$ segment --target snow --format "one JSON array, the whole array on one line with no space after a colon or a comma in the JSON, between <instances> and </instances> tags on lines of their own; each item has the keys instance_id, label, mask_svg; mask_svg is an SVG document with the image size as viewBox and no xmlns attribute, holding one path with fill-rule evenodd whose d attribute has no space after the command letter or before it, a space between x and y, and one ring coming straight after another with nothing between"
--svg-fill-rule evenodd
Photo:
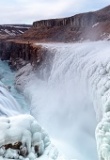
<instances>
[{"instance_id":1,"label":"snow","mask_svg":"<svg viewBox=\"0 0 110 160\"><path fill-rule=\"evenodd\" d=\"M50 141L47 133L42 129L38 123L32 116L28 115L17 115L19 116L5 117L0 117L0 156L3 158L21 159L25 160L30 159L28 160L33 160L37 158L40 160L44 160L48 159L53 160L57 159L58 155L58 152L56 148L52 145ZM10 144L14 145L17 142L21 142L21 144L20 148L16 149L10 148L6 149L5 146L5 145ZM24 157L18 153L22 152L21 153L27 152L26 157ZM37 150L34 148L37 147Z\"/></svg>"},{"instance_id":2,"label":"snow","mask_svg":"<svg viewBox=\"0 0 110 160\"><path fill-rule=\"evenodd\" d=\"M3 147L0 151L0 155L5 156L19 156L20 159L31 160L29 159L52 160L65 160L65 154L68 160L75 157L80 160L97 160L97 152L100 160L110 160L110 42L104 41L97 42L90 42L70 44L41 44L48 49L48 61L43 64L35 70L29 63L18 71L16 77L16 87L23 91L30 105L30 112L33 117L29 115L17 115L13 117L0 117L0 144L2 145L12 142L14 143L18 140L27 145L27 148L24 144L21 150L26 154L27 149L29 153L25 159L16 152L9 148L6 152ZM9 91L1 84L0 89L1 90L0 95L0 106L2 110L4 109L4 114L6 111L2 106L9 107L13 111L15 107L14 106L12 100L9 95ZM34 147L39 145L39 153L36 155ZM53 138L54 139L53 144L56 140L56 148L49 140ZM49 136L45 131L40 125L44 126L48 132ZM11 102L7 101L7 94L8 98ZM97 144L97 151L96 149L96 142ZM7 131L4 135L4 131Z\"/></svg>"},{"instance_id":3,"label":"snow","mask_svg":"<svg viewBox=\"0 0 110 160\"><path fill-rule=\"evenodd\" d=\"M99 25L99 23L95 23L92 27L93 28Z\"/></svg>"},{"instance_id":4,"label":"snow","mask_svg":"<svg viewBox=\"0 0 110 160\"><path fill-rule=\"evenodd\" d=\"M17 30L21 33L25 33L23 31L19 30Z\"/></svg>"},{"instance_id":5,"label":"snow","mask_svg":"<svg viewBox=\"0 0 110 160\"><path fill-rule=\"evenodd\" d=\"M92 159L96 160L97 158L96 152L96 147L94 134L96 125L95 118L91 120L92 114L93 113L92 108L89 113L85 107L85 103L89 108L87 97L88 92L86 96L82 88L82 93L77 92L78 88L76 81L79 83L78 85L82 84L82 79L79 80L80 73L81 75L82 70L77 71L77 66L82 65L81 63L84 63L84 61L80 62L82 57L84 58L88 55L87 59L89 59L89 55L86 54L98 45L94 44L89 43L91 42L86 43L70 44L40 44L48 49L48 60L45 66L41 65L39 71L34 70L30 74L29 65L22 68L18 71L16 79L16 83L17 87L21 86L28 101L30 105L30 112L40 123L43 126L48 130L50 136L52 136L54 140L56 140L60 143L54 144L57 146L58 150L68 157L68 159L75 158L83 160L88 159L92 160ZM83 148L79 143L79 139L84 143ZM83 142L84 136L86 142L87 140L87 144ZM49 74L48 71L48 67L51 67ZM87 101L82 104L83 99ZM84 125L84 132L83 130L81 125ZM27 79L27 80L24 86L24 80ZM89 123L92 123L90 128ZM91 141L90 146L88 142ZM88 120L87 126L85 125ZM82 95L82 100L81 101L81 97ZM52 65L50 64L52 61ZM74 87L77 86L77 88Z\"/></svg>"},{"instance_id":6,"label":"snow","mask_svg":"<svg viewBox=\"0 0 110 160\"><path fill-rule=\"evenodd\" d=\"M74 143L72 150L72 156L78 159L96 160L97 156L92 157L94 153L98 151L98 155L100 160L106 160L110 159L110 123L110 61L110 42L105 41L101 41L97 42L88 42L72 44L55 43L47 44L40 44L48 49L48 53L50 56L49 62L53 62L49 73L48 72L49 63L44 67L42 63L39 70L40 75L37 70L32 73L28 72L28 66L23 68L17 73L24 72L22 75L18 74L17 81L21 85L19 86L24 86L23 79L28 79L26 83L24 88L24 92L30 104L31 108L31 114L38 119L42 125L49 129L49 135L54 134L54 139L57 138L64 141L60 142L67 145L62 145L59 143L57 147L64 151L63 153L69 152L68 157L71 153L67 150L69 149L64 146L68 145L66 141L67 138L69 143L74 142L78 135L80 136L77 142L77 146L74 147ZM95 118L92 114L92 106L95 111L97 122L93 122ZM92 135L94 131L96 135L97 151L96 150L95 137ZM75 148L81 155L74 154ZM85 102L88 107L83 106ZM57 128L58 136L55 131ZM52 121L52 125L48 122ZM62 137L61 131L64 133ZM86 153L82 152L86 149ZM63 130L64 126L67 129ZM64 125L62 128L62 123ZM80 145L83 144L83 146Z\"/></svg>"},{"instance_id":7,"label":"snow","mask_svg":"<svg viewBox=\"0 0 110 160\"><path fill-rule=\"evenodd\" d=\"M31 27L21 26L16 26L12 25L14 26L9 25L5 25L7 26L3 25L3 29L0 29L1 34L2 34L4 34L2 35L7 34L11 36L15 36L16 34L20 34L24 33L23 29L28 29ZM4 33L2 33L2 32L3 32Z\"/></svg>"},{"instance_id":8,"label":"snow","mask_svg":"<svg viewBox=\"0 0 110 160\"><path fill-rule=\"evenodd\" d=\"M29 29L31 27L24 26L20 26L14 25L14 29L15 28L21 29L20 28L22 29L23 28ZM13 26L12 25L12 27L13 27Z\"/></svg>"},{"instance_id":9,"label":"snow","mask_svg":"<svg viewBox=\"0 0 110 160\"><path fill-rule=\"evenodd\" d=\"M9 33L11 32L6 29L3 30L8 34L11 34Z\"/></svg>"},{"instance_id":10,"label":"snow","mask_svg":"<svg viewBox=\"0 0 110 160\"><path fill-rule=\"evenodd\" d=\"M38 123L36 119L32 116L28 114L21 114L20 106L19 105L16 101L11 95L6 86L1 82L0 83L0 110L1 114L0 121L0 160L4 159L5 160L11 159L28 160L36 160L36 158L42 160L50 159L51 160L56 160L58 157L58 152L56 148L52 145L48 135L45 131ZM19 146L16 145L19 144Z\"/></svg>"},{"instance_id":11,"label":"snow","mask_svg":"<svg viewBox=\"0 0 110 160\"><path fill-rule=\"evenodd\" d=\"M13 32L7 29L4 29L4 32L8 33L7 34L12 36L13 35L17 35L15 33L11 33Z\"/></svg>"}]
</instances>

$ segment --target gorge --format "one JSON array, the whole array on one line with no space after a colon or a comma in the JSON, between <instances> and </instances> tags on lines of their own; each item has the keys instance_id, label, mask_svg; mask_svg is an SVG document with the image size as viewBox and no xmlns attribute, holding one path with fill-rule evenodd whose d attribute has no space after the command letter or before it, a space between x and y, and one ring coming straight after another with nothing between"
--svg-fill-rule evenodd
<instances>
[{"instance_id":1,"label":"gorge","mask_svg":"<svg viewBox=\"0 0 110 160\"><path fill-rule=\"evenodd\" d=\"M5 86L1 82L1 90L0 88L1 99L4 97L4 102L1 100L1 106L0 110L1 116L6 116L5 120L1 119L0 123L3 122L10 123L13 129L13 121L15 121L15 125L19 124L21 127L23 124L24 131L23 136L27 130L32 133L31 152L28 145L28 152L30 152L27 157L23 157L16 154L15 159L33 160L37 159L42 160L71 160L75 159L82 160L103 160L109 160L110 143L109 138L110 140L110 102L109 98L110 94L110 44L109 40L110 36L110 6L109 6L101 10L95 12L85 13L68 18L53 20L46 20L33 23L33 26L22 35L17 36L0 40L0 56L2 61L0 62L1 68L0 77ZM7 88L19 103L21 103L21 107L17 104L13 106L13 99L9 104L5 98L10 99L10 94ZM8 151L5 154L0 147L0 159L10 158ZM11 118L14 120L11 120L10 116L14 116L21 115L21 122L17 121L17 117ZM34 139L38 137L35 141L40 149L40 152L36 147L36 143L34 146ZM27 120L30 125L30 129L26 124L26 129L24 124ZM48 133L47 135L43 128L39 130L39 123ZM12 152L11 159L13 159L13 156L14 152ZM27 114L33 117L25 117ZM14 138L12 138L12 143L14 143ZM34 132L33 128L38 130ZM32 127L34 123L37 124L33 127ZM1 139L0 144L2 144L2 137ZM41 134L43 138L39 138ZM19 135L15 136L16 139ZM16 90L14 87L15 84Z\"/></svg>"}]
</instances>

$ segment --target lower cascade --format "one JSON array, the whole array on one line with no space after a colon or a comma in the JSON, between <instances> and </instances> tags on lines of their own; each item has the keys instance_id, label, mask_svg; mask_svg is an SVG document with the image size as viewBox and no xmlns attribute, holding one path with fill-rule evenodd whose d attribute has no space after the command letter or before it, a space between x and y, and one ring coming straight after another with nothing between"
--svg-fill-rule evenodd
<instances>
[{"instance_id":1,"label":"lower cascade","mask_svg":"<svg viewBox=\"0 0 110 160\"><path fill-rule=\"evenodd\" d=\"M20 90L24 95L29 106L29 108L24 107L24 104L19 105L11 95L6 86L2 84L3 80L1 77L0 94L0 109L1 113L0 124L0 159L15 159L34 160L38 159L43 160L68 160L72 159L85 160L110 160L110 153L109 155L110 148L110 99L109 101L110 93L110 42L104 41L100 41L98 42L88 42L69 44L61 43L45 44L41 44L47 51L45 58L41 65L33 67L30 62L16 72L15 82L16 88ZM46 130L46 131L41 127L42 125Z\"/></svg>"}]
</instances>

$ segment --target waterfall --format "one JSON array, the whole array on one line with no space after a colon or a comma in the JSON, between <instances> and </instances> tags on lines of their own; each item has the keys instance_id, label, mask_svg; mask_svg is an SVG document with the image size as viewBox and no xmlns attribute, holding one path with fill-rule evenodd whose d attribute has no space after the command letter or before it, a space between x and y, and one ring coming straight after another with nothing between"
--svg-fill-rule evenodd
<instances>
[{"instance_id":1,"label":"waterfall","mask_svg":"<svg viewBox=\"0 0 110 160\"><path fill-rule=\"evenodd\" d=\"M110 94L110 42L104 41L100 41L98 42L94 42L72 43L42 44L42 46L47 48L47 52L45 56L44 62L33 70L31 64L28 64L22 68L17 72L16 79L16 86L21 89L26 97L30 107L30 112L32 116L38 120L38 121L48 132L52 142L54 143L60 152L67 156L67 159L90 160L98 160L97 151L100 160L109 160L110 141L109 143L110 135L109 137L110 107L110 102L109 98Z\"/></svg>"},{"instance_id":2,"label":"waterfall","mask_svg":"<svg viewBox=\"0 0 110 160\"><path fill-rule=\"evenodd\" d=\"M17 91L14 86L15 71L14 73L14 71L12 72L9 67L7 63L8 62L2 61L0 59L0 115L3 116L13 116L25 113L28 113L28 106L24 99L23 95L18 92Z\"/></svg>"},{"instance_id":3,"label":"waterfall","mask_svg":"<svg viewBox=\"0 0 110 160\"><path fill-rule=\"evenodd\" d=\"M101 41L97 42L89 42L70 44L53 44L41 44L48 49L47 60L43 62L42 65L34 70L34 74L26 75L18 76L17 83L22 84L23 80L22 79L27 77L28 81L27 85L25 87L24 93L29 101L31 110L31 114L48 130L49 134L58 148L70 158L84 159L91 160L97 160L97 153L95 137L95 131L97 124L102 119L105 112L105 104L108 99L109 102L109 78L110 56L109 52L110 48L110 43L105 41ZM29 69L29 65L26 69L26 65L23 69L25 70Z\"/></svg>"},{"instance_id":4,"label":"waterfall","mask_svg":"<svg viewBox=\"0 0 110 160\"><path fill-rule=\"evenodd\" d=\"M34 117L29 114L29 109L27 104L24 100L24 98L22 94L18 93L16 89L14 88L15 72L12 72L6 62L4 62L0 61L0 79L1 77L0 86L0 160L7 159L13 159L18 160L16 159L23 160L34 160L39 157L39 159L44 160L54 160L58 159L59 160L63 159L56 148L52 144L47 133L38 123ZM16 100L17 98L18 102Z\"/></svg>"}]
</instances>

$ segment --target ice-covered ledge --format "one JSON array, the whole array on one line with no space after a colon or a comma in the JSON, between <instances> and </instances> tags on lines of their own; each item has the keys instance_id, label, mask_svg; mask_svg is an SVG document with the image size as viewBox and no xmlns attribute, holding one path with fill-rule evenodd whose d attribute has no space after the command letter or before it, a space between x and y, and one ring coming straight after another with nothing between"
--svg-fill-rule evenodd
<instances>
[{"instance_id":1,"label":"ice-covered ledge","mask_svg":"<svg viewBox=\"0 0 110 160\"><path fill-rule=\"evenodd\" d=\"M110 111L106 113L105 113L103 118L99 124L98 125L96 129L96 135L97 145L97 149L99 152L98 151L99 156L99 160L109 160L110 158L110 153L109 155L110 151Z\"/></svg>"},{"instance_id":2,"label":"ice-covered ledge","mask_svg":"<svg viewBox=\"0 0 110 160\"><path fill-rule=\"evenodd\" d=\"M5 117L0 117L0 159L5 158L9 159L34 160L39 157L40 160L44 160L44 156L45 158L45 160L50 158L52 160L57 158L58 154L57 150L51 145L50 140L48 134L44 131L33 117L29 115L17 115L19 116Z\"/></svg>"}]
</instances>

